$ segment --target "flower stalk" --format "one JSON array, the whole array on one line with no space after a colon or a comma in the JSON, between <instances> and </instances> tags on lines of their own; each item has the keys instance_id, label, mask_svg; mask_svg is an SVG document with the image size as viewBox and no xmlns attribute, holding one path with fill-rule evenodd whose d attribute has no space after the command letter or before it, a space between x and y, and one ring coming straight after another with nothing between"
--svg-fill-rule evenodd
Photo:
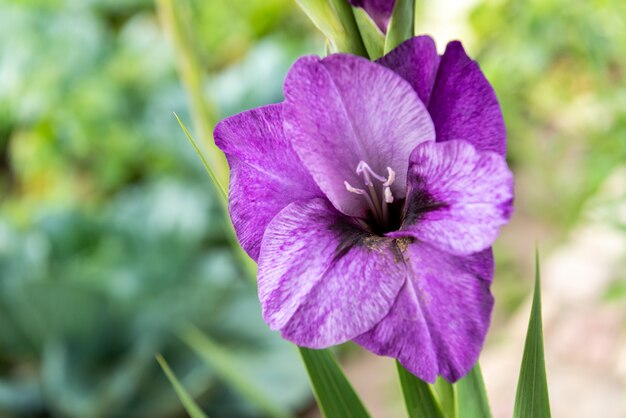
<instances>
[{"instance_id":1,"label":"flower stalk","mask_svg":"<svg viewBox=\"0 0 626 418\"><path fill-rule=\"evenodd\" d=\"M178 69L186 94L190 101L189 105L194 127L202 143L208 151L207 159L216 178L219 182L221 188L228 184L229 169L225 156L214 144L212 136L213 127L217 118L217 112L210 102L206 100L203 94L203 73L188 30L188 25L183 24L190 21L189 5L186 1L156 0L158 16L176 51Z\"/></svg>"}]
</instances>

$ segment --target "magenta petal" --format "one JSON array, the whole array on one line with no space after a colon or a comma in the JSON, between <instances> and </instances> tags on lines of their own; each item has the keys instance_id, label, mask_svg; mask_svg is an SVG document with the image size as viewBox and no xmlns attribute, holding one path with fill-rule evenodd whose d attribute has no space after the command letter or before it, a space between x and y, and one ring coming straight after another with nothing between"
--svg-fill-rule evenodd
<instances>
[{"instance_id":1,"label":"magenta petal","mask_svg":"<svg viewBox=\"0 0 626 418\"><path fill-rule=\"evenodd\" d=\"M265 233L259 260L258 289L265 320L272 329L281 331L283 337L299 345L314 348L322 348L345 342L370 329L387 314L405 280L406 272L394 240L373 236L355 227L326 200L317 198L305 201L294 202L273 219Z\"/></svg>"},{"instance_id":2,"label":"magenta petal","mask_svg":"<svg viewBox=\"0 0 626 418\"><path fill-rule=\"evenodd\" d=\"M229 210L231 218L241 244L252 259L257 260L264 231L273 217L286 206L296 200L322 196L321 192L284 136L282 124L281 105L270 105L241 113L221 121L215 128L215 142L226 154L231 170L231 176L229 190Z\"/></svg>"},{"instance_id":3,"label":"magenta petal","mask_svg":"<svg viewBox=\"0 0 626 418\"><path fill-rule=\"evenodd\" d=\"M432 244L448 252L459 255L475 253L490 247L498 236L500 227L508 222L513 210L513 177L503 157L493 152L478 152L466 141L448 141L441 143L426 143L417 147L412 154L409 172L409 189L405 211L405 219L399 231L387 234L393 237L412 237Z\"/></svg>"},{"instance_id":4,"label":"magenta petal","mask_svg":"<svg viewBox=\"0 0 626 418\"><path fill-rule=\"evenodd\" d=\"M436 47L434 40L428 36L419 36L410 39L399 45L389 53L378 60L377 62L391 69L408 81L417 93L424 104L428 107L432 90L434 86L440 59Z\"/></svg>"},{"instance_id":5,"label":"magenta petal","mask_svg":"<svg viewBox=\"0 0 626 418\"><path fill-rule=\"evenodd\" d=\"M290 70L285 83L284 124L287 137L316 182L336 208L348 216L364 217L368 208L362 196L346 191L345 180L355 187L363 187L363 179L355 173L360 160L367 162L374 171L384 176L389 166L396 172L396 180L391 189L397 199L405 197L406 173L408 166L408 156L417 145L425 141L434 140L434 127L424 106L415 92L407 82L391 70L362 58L343 54L334 54L322 60L312 56L299 59Z\"/></svg>"},{"instance_id":6,"label":"magenta petal","mask_svg":"<svg viewBox=\"0 0 626 418\"><path fill-rule=\"evenodd\" d=\"M504 156L506 152L506 132L504 122L498 101L493 89L481 71L477 63L471 60L466 54L460 42L456 41L448 44L445 52L441 58L436 82L432 92L428 108L435 126L437 134L437 141L445 141L455 139L462 139L469 142L480 151L492 151Z\"/></svg>"},{"instance_id":7,"label":"magenta petal","mask_svg":"<svg viewBox=\"0 0 626 418\"><path fill-rule=\"evenodd\" d=\"M462 257L450 255L426 244L417 242L409 245L405 253L408 277L388 315L370 331L356 338L355 342L376 354L394 357L408 370L419 378L432 383L438 374L450 381L454 382L466 374L474 365L482 348L489 325L493 302L489 287L493 272L493 258L490 249L477 254Z\"/></svg>"}]
</instances>

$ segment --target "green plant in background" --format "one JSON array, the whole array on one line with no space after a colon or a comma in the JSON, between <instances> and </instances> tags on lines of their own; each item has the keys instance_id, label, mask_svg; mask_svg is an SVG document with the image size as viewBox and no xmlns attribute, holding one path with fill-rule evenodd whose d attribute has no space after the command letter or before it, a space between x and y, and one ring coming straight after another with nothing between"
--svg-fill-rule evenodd
<instances>
[{"instance_id":1,"label":"green plant in background","mask_svg":"<svg viewBox=\"0 0 626 418\"><path fill-rule=\"evenodd\" d=\"M218 416L259 416L259 400L280 410L303 408L309 397L306 376L295 351L263 326L254 289L241 278L242 270L228 246L228 225L206 183L202 168L171 115L173 110L186 117L184 93L175 75L171 50L166 47L151 1L31 1L0 4L0 160L2 200L0 228L0 416L28 417L43 413L71 417L170 417L182 409L153 356L160 351L205 410ZM228 71L253 71L256 48L265 49L273 68L284 68L307 42L306 35L272 29L292 20L285 2L258 2L254 13L229 19L241 29L238 54L212 55L209 65L222 87L234 91L228 72L218 72L229 62L250 50L250 59ZM207 362L208 353L192 344L180 332L191 323L245 371L252 391L241 392L229 382L228 372ZM226 96L218 91L214 98L229 112L259 98L268 99L280 93L265 71L258 71L248 85L237 82L237 93ZM200 42L211 46L224 32L208 30L216 16L195 16L194 25L202 28ZM257 46L253 41L271 30L277 33ZM288 387L279 387L276 382L288 382Z\"/></svg>"},{"instance_id":2,"label":"green plant in background","mask_svg":"<svg viewBox=\"0 0 626 418\"><path fill-rule=\"evenodd\" d=\"M623 133L626 128L626 86L620 76L626 66L626 4L618 0L595 0L573 3L562 0L534 0L522 3L510 0L481 2L470 16L470 22L477 37L477 57L499 95L508 128L511 160L517 171L518 186L528 198L518 204L518 209L562 231L576 221L583 204L611 172L626 159L626 141Z\"/></svg>"}]
</instances>

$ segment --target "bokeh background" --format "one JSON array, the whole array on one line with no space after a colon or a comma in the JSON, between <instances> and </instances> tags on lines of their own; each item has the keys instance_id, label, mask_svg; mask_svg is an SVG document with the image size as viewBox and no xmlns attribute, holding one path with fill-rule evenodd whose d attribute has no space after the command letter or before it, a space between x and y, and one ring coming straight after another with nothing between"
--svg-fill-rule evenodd
<instances>
[{"instance_id":1,"label":"bokeh background","mask_svg":"<svg viewBox=\"0 0 626 418\"><path fill-rule=\"evenodd\" d=\"M324 52L324 40L291 0L178 0L174 17L150 0L0 0L0 417L46 417L93 418L186 416L154 356L160 352L210 417L258 417L283 413L311 417L318 416L297 351L264 326L255 292L240 253L232 249L229 225L205 170L174 117L175 111L207 151L211 126L220 118L253 107L281 100L282 79L298 55ZM478 60L501 100L509 134L509 161L516 175L516 214L496 246L497 268L493 290L497 300L493 324L481 362L496 418L511 414L527 318L536 242L542 259L547 366L554 416L619 418L626 416L626 132L626 4L621 0L478 0L423 1L419 27L435 36L441 51L450 39L462 39L471 55ZM392 362L348 345L340 352L349 376L375 417L402 416L402 405Z\"/></svg>"}]
</instances>

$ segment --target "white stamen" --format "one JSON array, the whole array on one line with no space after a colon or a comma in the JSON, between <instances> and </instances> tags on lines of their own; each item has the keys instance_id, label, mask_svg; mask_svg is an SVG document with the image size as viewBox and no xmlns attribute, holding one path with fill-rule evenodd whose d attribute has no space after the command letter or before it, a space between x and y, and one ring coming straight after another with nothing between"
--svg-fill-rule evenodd
<instances>
[{"instance_id":1,"label":"white stamen","mask_svg":"<svg viewBox=\"0 0 626 418\"><path fill-rule=\"evenodd\" d=\"M371 182L370 176L382 182L386 180L385 178L381 176L374 172L371 168L365 161L361 160L357 166L356 171L357 174L363 175L365 180L365 184L369 186L373 185L372 180Z\"/></svg>"},{"instance_id":2,"label":"white stamen","mask_svg":"<svg viewBox=\"0 0 626 418\"><path fill-rule=\"evenodd\" d=\"M385 187L384 192L384 198L386 203L393 203L394 199L393 195L390 188L389 187Z\"/></svg>"},{"instance_id":3,"label":"white stamen","mask_svg":"<svg viewBox=\"0 0 626 418\"><path fill-rule=\"evenodd\" d=\"M389 225L389 211L388 204L393 203L394 199L390 186L394 183L396 176L395 172L389 167L386 167L388 175L386 178L373 171L372 169L365 161L361 160L356 167L356 173L362 176L363 182L367 187L368 190L354 187L345 180L344 185L349 192L361 195L365 198L373 216L380 225L385 226ZM379 199L377 191L372 179L375 179L382 183L382 199Z\"/></svg>"},{"instance_id":4,"label":"white stamen","mask_svg":"<svg viewBox=\"0 0 626 418\"><path fill-rule=\"evenodd\" d=\"M387 167L388 174L388 178L386 180L383 184L383 186L388 187L392 185L395 180L395 171L394 171L389 167Z\"/></svg>"},{"instance_id":5,"label":"white stamen","mask_svg":"<svg viewBox=\"0 0 626 418\"><path fill-rule=\"evenodd\" d=\"M356 188L352 186L346 181L344 181L344 184L346 188L349 192L354 193L361 195L366 195L367 193L364 189Z\"/></svg>"},{"instance_id":6,"label":"white stamen","mask_svg":"<svg viewBox=\"0 0 626 418\"><path fill-rule=\"evenodd\" d=\"M375 215L375 216L379 216L378 213L378 209L371 196L363 189L356 188L352 186L346 181L343 182L345 186L348 191L359 195L363 195L365 198L370 208Z\"/></svg>"}]
</instances>

